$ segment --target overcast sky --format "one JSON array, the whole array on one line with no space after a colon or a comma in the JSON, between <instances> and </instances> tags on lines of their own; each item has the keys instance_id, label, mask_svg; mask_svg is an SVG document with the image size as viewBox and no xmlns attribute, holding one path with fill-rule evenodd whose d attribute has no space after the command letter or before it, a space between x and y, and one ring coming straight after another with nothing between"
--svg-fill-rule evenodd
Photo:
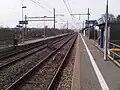
<instances>
[{"instance_id":1,"label":"overcast sky","mask_svg":"<svg viewBox=\"0 0 120 90\"><path fill-rule=\"evenodd\" d=\"M4 26L15 27L18 22L18 21L22 19L22 6L27 6L26 10L25 8L24 10L24 14L26 14L28 16L53 16L49 11L53 12L52 8L56 8L57 15L58 14L64 14L64 17L60 17L66 21L69 20L70 23L73 22L63 2L63 0L32 0L39 2L39 4L47 9L48 10L45 10L42 8L33 3L31 0L1 0L0 5L0 26ZM105 13L105 10L106 0L68 0L70 4L72 11L72 13L87 13L87 8L90 8L90 19L97 19L99 18L101 14ZM119 14L120 14L120 0L109 0L109 12L115 15L115 16ZM43 27L43 22L29 22L29 26L38 27ZM63 22L58 19L57 20L56 27L62 27L62 24L60 23L66 23L64 22ZM46 25L50 26L48 27L53 27L53 22L46 22ZM81 21L87 19L87 16L81 16ZM81 22L78 19L78 17L76 17L75 20L76 23ZM66 0L65 0L66 2L68 1Z\"/></svg>"}]
</instances>

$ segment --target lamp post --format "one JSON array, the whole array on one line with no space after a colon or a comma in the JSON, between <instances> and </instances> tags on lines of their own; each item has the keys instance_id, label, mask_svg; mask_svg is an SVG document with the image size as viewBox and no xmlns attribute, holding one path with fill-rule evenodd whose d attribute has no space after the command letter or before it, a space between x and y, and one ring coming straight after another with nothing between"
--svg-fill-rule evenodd
<instances>
[{"instance_id":1,"label":"lamp post","mask_svg":"<svg viewBox=\"0 0 120 90\"><path fill-rule=\"evenodd\" d=\"M68 19L67 21L67 31L68 29Z\"/></svg>"},{"instance_id":2,"label":"lamp post","mask_svg":"<svg viewBox=\"0 0 120 90\"><path fill-rule=\"evenodd\" d=\"M28 7L24 6L22 6L22 22L24 17L23 9ZM23 40L25 36L24 24L22 24L23 28ZM21 41L24 42L24 40Z\"/></svg>"},{"instance_id":3,"label":"lamp post","mask_svg":"<svg viewBox=\"0 0 120 90\"><path fill-rule=\"evenodd\" d=\"M24 17L23 10L24 8L28 8L26 6L22 6L22 22Z\"/></svg>"}]
</instances>

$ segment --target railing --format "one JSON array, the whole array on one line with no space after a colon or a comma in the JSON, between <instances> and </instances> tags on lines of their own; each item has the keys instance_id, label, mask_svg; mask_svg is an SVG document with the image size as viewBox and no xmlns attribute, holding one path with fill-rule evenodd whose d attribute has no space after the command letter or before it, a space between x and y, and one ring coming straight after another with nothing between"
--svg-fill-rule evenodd
<instances>
[{"instance_id":1,"label":"railing","mask_svg":"<svg viewBox=\"0 0 120 90\"><path fill-rule=\"evenodd\" d=\"M110 55L113 59L114 60L120 59L120 46L116 44L109 42L108 41L109 46L110 50L109 48L109 53Z\"/></svg>"}]
</instances>

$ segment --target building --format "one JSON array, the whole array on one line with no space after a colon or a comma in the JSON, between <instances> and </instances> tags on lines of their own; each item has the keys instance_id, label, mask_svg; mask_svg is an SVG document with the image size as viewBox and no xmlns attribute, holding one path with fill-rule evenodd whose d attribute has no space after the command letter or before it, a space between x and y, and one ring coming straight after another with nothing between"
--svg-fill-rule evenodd
<instances>
[{"instance_id":1,"label":"building","mask_svg":"<svg viewBox=\"0 0 120 90\"><path fill-rule=\"evenodd\" d=\"M110 22L112 23L108 23L108 42L113 43L119 45L120 45L120 22ZM100 24L96 25L100 27L99 28L100 32L98 36L101 37L99 39L100 47L103 48L104 42L104 35L105 27L105 23ZM110 49L110 44L109 47Z\"/></svg>"}]
</instances>

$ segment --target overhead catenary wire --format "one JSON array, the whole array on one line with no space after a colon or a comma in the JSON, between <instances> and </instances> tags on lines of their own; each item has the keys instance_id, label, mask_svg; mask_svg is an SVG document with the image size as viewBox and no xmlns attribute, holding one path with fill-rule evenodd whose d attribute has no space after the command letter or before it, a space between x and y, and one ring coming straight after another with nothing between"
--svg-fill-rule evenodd
<instances>
[{"instance_id":1,"label":"overhead catenary wire","mask_svg":"<svg viewBox=\"0 0 120 90\"><path fill-rule=\"evenodd\" d=\"M66 9L67 7L67 10L72 19L75 25L75 21L72 15L71 16L72 10L70 10L65 1L65 0L62 1L64 2Z\"/></svg>"},{"instance_id":2,"label":"overhead catenary wire","mask_svg":"<svg viewBox=\"0 0 120 90\"><path fill-rule=\"evenodd\" d=\"M72 12L72 10L71 6L69 2L69 0L66 0L71 12ZM75 18L77 18L73 16L75 15L70 15ZM79 19L80 21L80 16Z\"/></svg>"},{"instance_id":3,"label":"overhead catenary wire","mask_svg":"<svg viewBox=\"0 0 120 90\"><path fill-rule=\"evenodd\" d=\"M68 12L71 13L71 12L68 6L65 1L66 0L63 0L65 7L66 7Z\"/></svg>"},{"instance_id":4,"label":"overhead catenary wire","mask_svg":"<svg viewBox=\"0 0 120 90\"><path fill-rule=\"evenodd\" d=\"M52 9L53 7L50 6L45 0L41 0L41 1L44 1L46 4L49 5L49 7ZM58 17L61 21L66 22L66 21L62 19L58 16ZM56 14L59 14L59 12L56 11ZM40 0L39 0L40 1Z\"/></svg>"},{"instance_id":5,"label":"overhead catenary wire","mask_svg":"<svg viewBox=\"0 0 120 90\"><path fill-rule=\"evenodd\" d=\"M47 3L47 7L48 5L52 10L53 6L52 8L51 5L44 0L38 0L44 2L46 5Z\"/></svg>"},{"instance_id":6,"label":"overhead catenary wire","mask_svg":"<svg viewBox=\"0 0 120 90\"><path fill-rule=\"evenodd\" d=\"M53 12L47 9L43 6L37 1L33 0L29 0L31 1L35 4L43 9L51 14L53 14ZM65 22L65 20L61 19L63 18L58 17L61 21ZM50 5L49 4L49 6L50 6Z\"/></svg>"},{"instance_id":7,"label":"overhead catenary wire","mask_svg":"<svg viewBox=\"0 0 120 90\"><path fill-rule=\"evenodd\" d=\"M52 9L54 8L48 3L44 0L40 0L38 1L43 1ZM56 11L57 14L61 13L57 11Z\"/></svg>"},{"instance_id":8,"label":"overhead catenary wire","mask_svg":"<svg viewBox=\"0 0 120 90\"><path fill-rule=\"evenodd\" d=\"M64 1L66 0L63 0L63 2L68 12L72 19L74 23L75 24L75 21L72 15L71 16L72 10L71 12L66 2ZM74 26L73 24L74 28L75 28L75 25Z\"/></svg>"},{"instance_id":9,"label":"overhead catenary wire","mask_svg":"<svg viewBox=\"0 0 120 90\"><path fill-rule=\"evenodd\" d=\"M70 4L69 1L70 0L66 0L67 2L68 7L70 11L70 13L72 13L72 9ZM75 17L74 16L70 14L73 18L77 18Z\"/></svg>"},{"instance_id":10,"label":"overhead catenary wire","mask_svg":"<svg viewBox=\"0 0 120 90\"><path fill-rule=\"evenodd\" d=\"M67 2L71 12L72 12L72 10L71 6L69 2L69 0L67 0Z\"/></svg>"},{"instance_id":11,"label":"overhead catenary wire","mask_svg":"<svg viewBox=\"0 0 120 90\"><path fill-rule=\"evenodd\" d=\"M50 13L50 14L54 14L53 13L44 7L38 2L34 0L29 0L31 1L38 6L42 8L46 11Z\"/></svg>"}]
</instances>

